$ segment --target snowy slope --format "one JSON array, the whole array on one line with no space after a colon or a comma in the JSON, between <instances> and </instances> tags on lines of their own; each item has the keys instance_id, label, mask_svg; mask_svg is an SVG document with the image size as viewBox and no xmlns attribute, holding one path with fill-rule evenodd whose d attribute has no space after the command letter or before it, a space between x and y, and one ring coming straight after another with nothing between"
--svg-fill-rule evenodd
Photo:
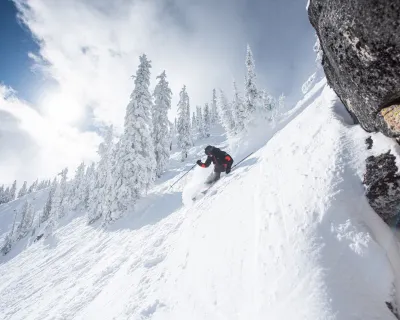
<instances>
[{"instance_id":1,"label":"snowy slope","mask_svg":"<svg viewBox=\"0 0 400 320\"><path fill-rule=\"evenodd\" d=\"M0 257L0 319L186 319L396 319L386 306L384 301L393 301L398 245L388 228L374 214L365 201L360 178L367 152L363 147L364 131L353 125L331 90L319 86L313 93L271 131L264 133L269 142L230 174L220 181L199 201L183 206L181 196L185 184L206 172L200 169L173 188L168 187L182 172L181 164L174 158L170 170L149 196L140 203L135 214L118 222L107 231L95 226L87 226L84 217L77 217L59 229L54 237L34 244L14 257ZM191 151L193 161L202 153L199 145ZM224 141L214 141L223 147Z\"/></svg>"},{"instance_id":2,"label":"snowy slope","mask_svg":"<svg viewBox=\"0 0 400 320\"><path fill-rule=\"evenodd\" d=\"M35 218L38 218L39 212L43 208L48 196L48 190L44 189L34 193L28 194L24 196L19 199L0 205L0 243L2 242L6 234L12 227L14 220L14 212L20 212L23 206L25 201L29 201L32 205L33 210L35 213ZM16 225L20 220L19 214L16 219Z\"/></svg>"}]
</instances>

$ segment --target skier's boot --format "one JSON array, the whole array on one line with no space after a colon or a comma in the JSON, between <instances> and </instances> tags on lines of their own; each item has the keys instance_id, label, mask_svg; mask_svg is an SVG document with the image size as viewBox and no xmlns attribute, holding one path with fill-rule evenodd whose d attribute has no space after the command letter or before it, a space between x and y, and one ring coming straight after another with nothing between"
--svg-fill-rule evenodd
<instances>
[{"instance_id":1,"label":"skier's boot","mask_svg":"<svg viewBox=\"0 0 400 320\"><path fill-rule=\"evenodd\" d=\"M210 185L214 183L218 180L220 179L220 177L221 173L219 172L213 172L207 179L205 183L205 184Z\"/></svg>"}]
</instances>

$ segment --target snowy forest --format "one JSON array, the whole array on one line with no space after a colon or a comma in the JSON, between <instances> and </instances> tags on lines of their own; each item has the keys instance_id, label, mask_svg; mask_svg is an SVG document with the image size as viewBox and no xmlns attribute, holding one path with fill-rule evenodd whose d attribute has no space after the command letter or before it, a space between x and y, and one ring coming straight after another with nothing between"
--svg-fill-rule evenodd
<instances>
[{"instance_id":1,"label":"snowy forest","mask_svg":"<svg viewBox=\"0 0 400 320\"><path fill-rule=\"evenodd\" d=\"M267 90L258 88L254 57L249 45L245 60L246 72L244 79L243 93L239 90L237 82L233 80L231 98L222 90L213 89L210 93L211 100L202 106L191 107L190 102L189 90L184 84L179 94L179 101L177 107L177 116L172 123L167 115L171 107L172 94L165 71L158 75L154 91L150 93L151 62L145 54L139 57L140 62L134 77L134 87L130 97L130 101L126 108L123 134L117 137L112 126L107 127L103 135L103 142L98 146L99 162L89 164L81 163L75 172L73 178L68 179L68 168L63 169L53 180L35 181L28 189L26 180L17 193L17 180L9 187L0 186L0 204L9 202L33 192L48 188L48 198L42 210L34 212L31 205L27 200L20 212L15 212L14 223L1 248L2 254L7 254L15 242L30 234L49 237L57 227L58 221L67 215L86 213L88 225L100 220L103 228L130 212L134 211L136 202L145 196L156 180L162 176L168 164L174 141L180 153L182 162L186 161L189 149L193 146L195 141L210 137L212 128L222 126L228 139L247 134L250 128L272 124L279 110L283 108L285 101L284 94L277 99L270 95Z\"/></svg>"}]
</instances>

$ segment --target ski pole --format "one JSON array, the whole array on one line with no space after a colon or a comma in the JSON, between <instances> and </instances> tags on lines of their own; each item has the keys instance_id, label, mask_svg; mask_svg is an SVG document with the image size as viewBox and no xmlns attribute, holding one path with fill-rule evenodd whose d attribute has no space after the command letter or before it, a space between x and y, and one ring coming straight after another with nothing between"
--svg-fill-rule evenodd
<instances>
[{"instance_id":1,"label":"ski pole","mask_svg":"<svg viewBox=\"0 0 400 320\"><path fill-rule=\"evenodd\" d=\"M175 183L171 185L169 189L170 189L175 185L185 176L198 164L193 165L183 176L182 174L182 177L178 179Z\"/></svg>"},{"instance_id":2,"label":"ski pole","mask_svg":"<svg viewBox=\"0 0 400 320\"><path fill-rule=\"evenodd\" d=\"M254 153L255 152L252 152L244 158L239 162L232 167L232 170L237 166L240 164Z\"/></svg>"}]
</instances>

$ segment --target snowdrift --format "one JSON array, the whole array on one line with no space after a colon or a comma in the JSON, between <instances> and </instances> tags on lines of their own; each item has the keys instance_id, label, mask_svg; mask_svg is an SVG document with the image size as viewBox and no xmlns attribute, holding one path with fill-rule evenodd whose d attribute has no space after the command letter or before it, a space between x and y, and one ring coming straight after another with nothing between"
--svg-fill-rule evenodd
<instances>
[{"instance_id":1,"label":"snowdrift","mask_svg":"<svg viewBox=\"0 0 400 320\"><path fill-rule=\"evenodd\" d=\"M367 135L357 126L353 126L349 117L331 90L321 84L278 124L273 132L266 130L267 143L231 173L217 182L201 200L182 206L182 190L192 177L184 179L173 189L168 188L177 178L179 161L173 160L167 176L138 207L136 213L118 222L108 230L86 225L84 217L77 217L57 231L55 237L35 243L12 258L2 257L0 261L0 319L152 319L157 320L244 319L396 319L384 302L395 301L394 291L398 275L395 264L399 252L397 242L390 231L368 206L360 180L365 158L371 151L364 150L363 141ZM191 161L202 155L202 146L191 150ZM395 147L384 140L388 148Z\"/></svg>"}]
</instances>

